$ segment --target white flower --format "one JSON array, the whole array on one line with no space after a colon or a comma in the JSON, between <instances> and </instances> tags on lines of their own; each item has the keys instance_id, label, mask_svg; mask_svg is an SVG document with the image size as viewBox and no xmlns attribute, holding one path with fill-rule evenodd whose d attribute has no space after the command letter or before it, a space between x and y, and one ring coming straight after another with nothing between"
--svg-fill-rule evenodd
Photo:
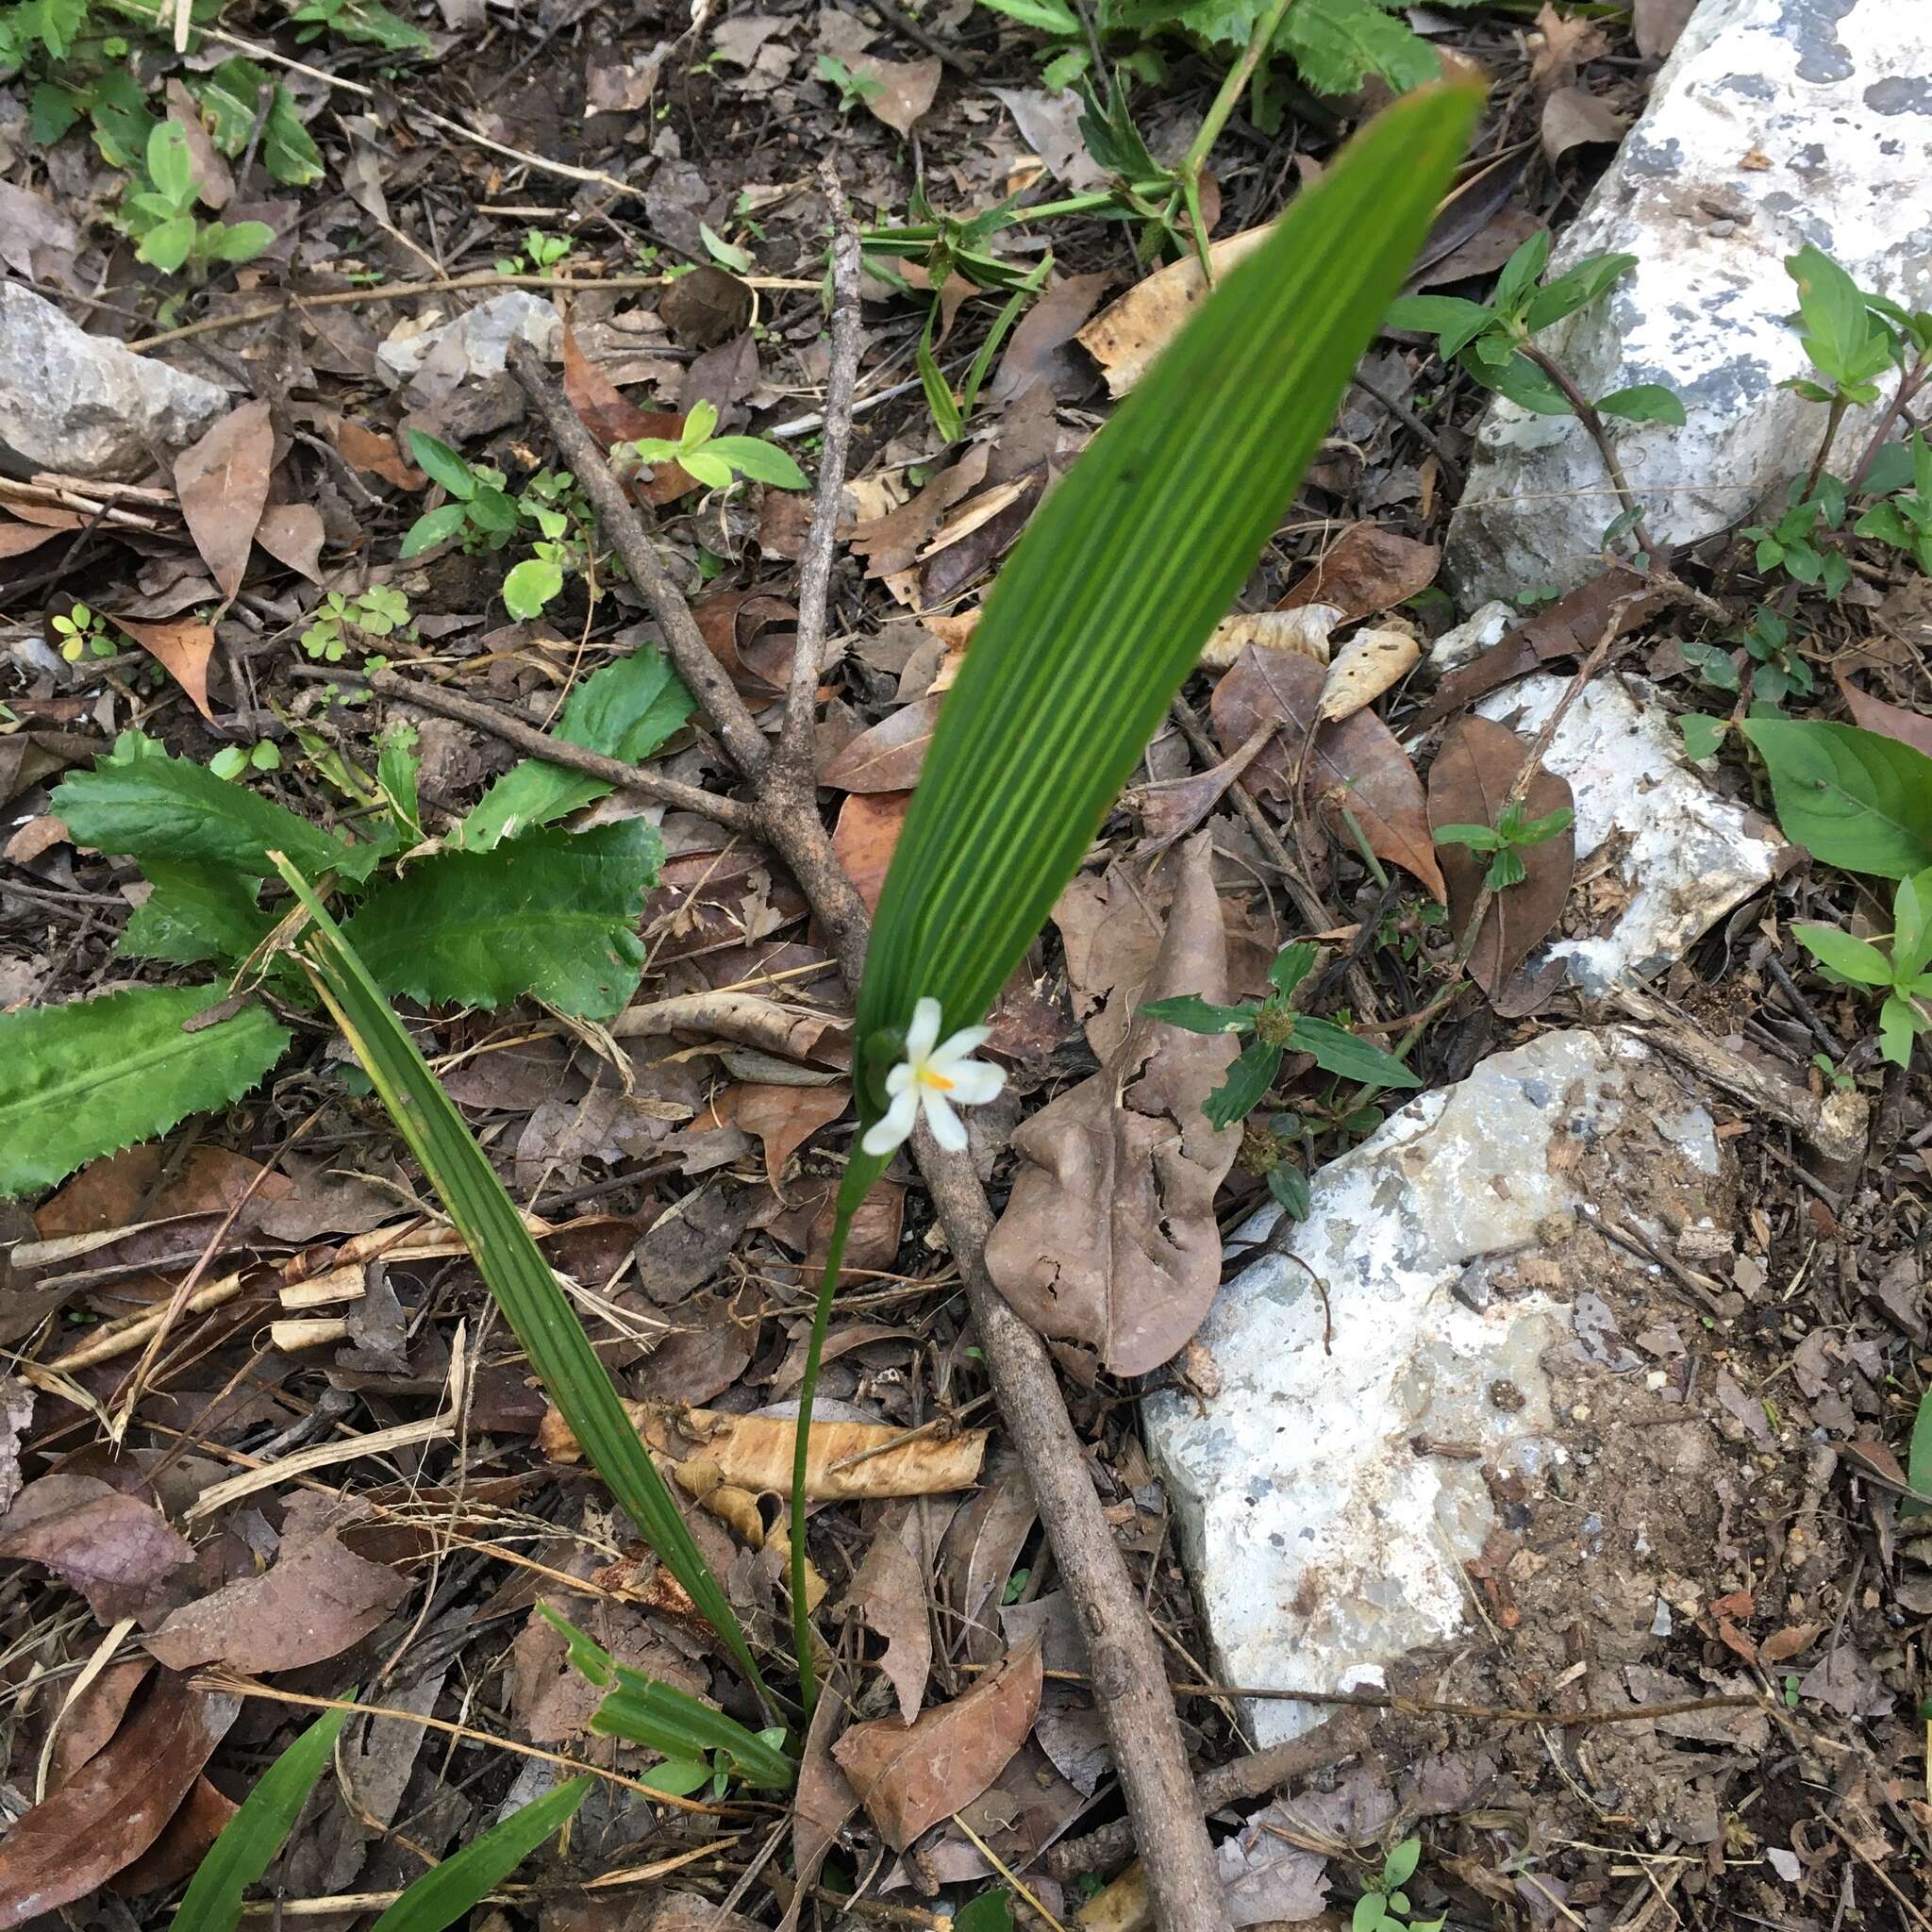
<instances>
[{"instance_id":1,"label":"white flower","mask_svg":"<svg viewBox=\"0 0 1932 1932\"><path fill-rule=\"evenodd\" d=\"M968 1058L990 1035L990 1026L964 1027L941 1042L941 1008L938 1000L928 997L917 1001L907 1035L905 1059L891 1069L885 1083L891 1099L888 1112L866 1132L860 1144L866 1156L886 1156L910 1137L922 1108L934 1137L941 1148L956 1152L967 1147L967 1133L954 1105L980 1105L994 1099L1005 1087L1005 1070Z\"/></svg>"}]
</instances>

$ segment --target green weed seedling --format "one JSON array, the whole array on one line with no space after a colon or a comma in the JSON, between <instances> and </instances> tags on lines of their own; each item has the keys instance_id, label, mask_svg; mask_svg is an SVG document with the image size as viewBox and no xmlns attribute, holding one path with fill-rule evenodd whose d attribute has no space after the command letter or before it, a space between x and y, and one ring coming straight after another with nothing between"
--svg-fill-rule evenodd
<instances>
[{"instance_id":1,"label":"green weed seedling","mask_svg":"<svg viewBox=\"0 0 1932 1932\"><path fill-rule=\"evenodd\" d=\"M524 247L519 255L497 259L494 265L498 274L506 275L530 275L546 277L571 255L575 244L570 238L551 235L533 226L526 231Z\"/></svg>"},{"instance_id":2,"label":"green weed seedling","mask_svg":"<svg viewBox=\"0 0 1932 1932\"><path fill-rule=\"evenodd\" d=\"M406 641L413 638L408 599L403 591L379 584L347 598L340 592L328 591L301 636L301 644L309 658L337 664L344 659L352 643L360 645L365 639L395 637Z\"/></svg>"},{"instance_id":3,"label":"green weed seedling","mask_svg":"<svg viewBox=\"0 0 1932 1932\"><path fill-rule=\"evenodd\" d=\"M1893 899L1893 930L1888 946L1882 947L1831 925L1810 923L1793 925L1793 933L1826 977L1836 984L1862 988L1882 997L1879 1017L1879 1050L1882 1058L1902 1067L1908 1062L1917 1035L1932 1029L1932 1014L1923 1003L1932 998L1932 868L1898 882Z\"/></svg>"},{"instance_id":4,"label":"green weed seedling","mask_svg":"<svg viewBox=\"0 0 1932 1932\"><path fill-rule=\"evenodd\" d=\"M167 274L187 271L198 280L214 264L242 262L255 258L275 242L275 231L261 222L202 221L193 211L200 193L185 130L172 119L156 125L144 148L148 187L129 190L123 200L119 222L138 242L137 258Z\"/></svg>"},{"instance_id":5,"label":"green weed seedling","mask_svg":"<svg viewBox=\"0 0 1932 1932\"><path fill-rule=\"evenodd\" d=\"M1750 695L1754 715L1774 715L1784 699L1793 693L1807 697L1815 690L1815 675L1808 662L1793 644L1789 620L1767 605L1756 611L1750 625L1736 634L1736 641L1751 666ZM1710 689L1728 694L1740 694L1743 690L1742 671L1734 652L1718 643L1680 640L1679 652Z\"/></svg>"},{"instance_id":6,"label":"green weed seedling","mask_svg":"<svg viewBox=\"0 0 1932 1932\"><path fill-rule=\"evenodd\" d=\"M1410 1921L1407 1916L1412 1908L1405 1889L1421 1861L1421 1840L1411 1837L1398 1843L1386 1857L1378 1877L1357 1902L1351 1920L1351 1932L1440 1932L1446 1922L1446 1914L1432 1921Z\"/></svg>"},{"instance_id":7,"label":"green weed seedling","mask_svg":"<svg viewBox=\"0 0 1932 1932\"><path fill-rule=\"evenodd\" d=\"M883 83L874 78L856 74L830 54L820 53L815 63L815 73L818 78L833 86L838 92L838 109L842 117L884 92Z\"/></svg>"},{"instance_id":8,"label":"green weed seedling","mask_svg":"<svg viewBox=\"0 0 1932 1932\"><path fill-rule=\"evenodd\" d=\"M51 620L51 627L59 641L60 655L70 663L79 661L84 655L98 658L114 658L118 650L108 627L107 619L83 603L75 602L64 615L56 615Z\"/></svg>"},{"instance_id":9,"label":"green weed seedling","mask_svg":"<svg viewBox=\"0 0 1932 1932\"><path fill-rule=\"evenodd\" d=\"M1932 575L1932 451L1922 433L1915 430L1905 449L1910 463L1912 482L1887 500L1880 500L1863 512L1854 525L1855 534L1874 540L1909 556L1920 571Z\"/></svg>"},{"instance_id":10,"label":"green weed seedling","mask_svg":"<svg viewBox=\"0 0 1932 1932\"><path fill-rule=\"evenodd\" d=\"M247 747L233 745L225 747L210 759L208 768L218 778L235 781L249 773L267 773L280 769L282 761L279 750L274 742L264 740Z\"/></svg>"},{"instance_id":11,"label":"green weed seedling","mask_svg":"<svg viewBox=\"0 0 1932 1932\"><path fill-rule=\"evenodd\" d=\"M761 438L737 435L716 436L718 411L708 401L699 400L689 410L679 439L650 438L614 446L610 455L622 471L674 462L707 489L727 489L741 477L791 491L808 488L808 478L788 453Z\"/></svg>"},{"instance_id":12,"label":"green weed seedling","mask_svg":"<svg viewBox=\"0 0 1932 1932\"><path fill-rule=\"evenodd\" d=\"M1524 882L1528 873L1521 853L1567 830L1574 822L1574 808L1565 806L1538 818L1527 818L1521 803L1507 806L1494 827L1476 824L1459 824L1441 826L1434 835L1437 844L1461 844L1474 853L1492 854L1483 883L1492 891L1502 891Z\"/></svg>"}]
</instances>

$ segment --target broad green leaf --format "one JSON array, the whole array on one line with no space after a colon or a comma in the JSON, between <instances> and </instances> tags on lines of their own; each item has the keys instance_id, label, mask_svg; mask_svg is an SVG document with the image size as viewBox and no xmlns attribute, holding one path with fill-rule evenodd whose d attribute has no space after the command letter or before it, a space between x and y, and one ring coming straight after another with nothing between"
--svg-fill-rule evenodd
<instances>
[{"instance_id":1,"label":"broad green leaf","mask_svg":"<svg viewBox=\"0 0 1932 1932\"><path fill-rule=\"evenodd\" d=\"M1900 993L1894 992L1888 995L1881 1005L1879 1019L1880 1057L1894 1064L1906 1067L1909 1062L1916 1035L1925 1024L1909 1000Z\"/></svg>"},{"instance_id":2,"label":"broad green leaf","mask_svg":"<svg viewBox=\"0 0 1932 1932\"><path fill-rule=\"evenodd\" d=\"M172 121L162 121L155 126L147 141L145 154L147 171L156 190L178 208L192 198L196 188L185 128Z\"/></svg>"},{"instance_id":3,"label":"broad green leaf","mask_svg":"<svg viewBox=\"0 0 1932 1932\"><path fill-rule=\"evenodd\" d=\"M787 452L761 438L733 435L712 439L706 447L729 464L737 474L769 485L792 490L808 489L809 479Z\"/></svg>"},{"instance_id":4,"label":"broad green leaf","mask_svg":"<svg viewBox=\"0 0 1932 1932\"><path fill-rule=\"evenodd\" d=\"M1422 1846L1420 1839L1410 1838L1401 1842L1386 1857L1382 1877L1384 1885L1391 1890L1405 1885L1414 1874L1420 1862Z\"/></svg>"},{"instance_id":5,"label":"broad green leaf","mask_svg":"<svg viewBox=\"0 0 1932 1932\"><path fill-rule=\"evenodd\" d=\"M1838 723L1751 718L1740 727L1766 762L1781 826L1787 838L1807 846L1817 859L1850 871L1900 879L1932 866L1932 758L1889 737Z\"/></svg>"},{"instance_id":6,"label":"broad green leaf","mask_svg":"<svg viewBox=\"0 0 1932 1932\"><path fill-rule=\"evenodd\" d=\"M563 573L561 565L550 558L531 558L519 562L506 574L501 586L501 593L507 610L514 619L526 620L536 618L562 590Z\"/></svg>"},{"instance_id":7,"label":"broad green leaf","mask_svg":"<svg viewBox=\"0 0 1932 1932\"><path fill-rule=\"evenodd\" d=\"M1270 965L1267 977L1277 993L1286 1000L1313 969L1320 956L1320 948L1311 941L1299 941L1281 949Z\"/></svg>"},{"instance_id":8,"label":"broad green leaf","mask_svg":"<svg viewBox=\"0 0 1932 1932\"><path fill-rule=\"evenodd\" d=\"M669 1490L625 1414L606 1369L500 1180L357 953L297 872L284 866L283 875L312 919L298 953L394 1124L420 1163L541 1381L603 1482L762 1695L766 1689L743 1631Z\"/></svg>"},{"instance_id":9,"label":"broad green leaf","mask_svg":"<svg viewBox=\"0 0 1932 1932\"><path fill-rule=\"evenodd\" d=\"M218 224L213 226L213 253L216 258L229 262L243 262L253 259L273 244L275 239L275 230L265 223L254 221L230 224Z\"/></svg>"},{"instance_id":10,"label":"broad green leaf","mask_svg":"<svg viewBox=\"0 0 1932 1932\"><path fill-rule=\"evenodd\" d=\"M1432 836L1436 844L1460 844L1474 852L1491 852L1499 849L1504 841L1502 834L1494 828L1484 824L1472 823L1445 824L1437 828Z\"/></svg>"},{"instance_id":11,"label":"broad green leaf","mask_svg":"<svg viewBox=\"0 0 1932 1932\"><path fill-rule=\"evenodd\" d=\"M1891 441L1881 446L1860 487L1861 493L1875 496L1885 495L1914 482L1913 455L1911 448L1903 442Z\"/></svg>"},{"instance_id":12,"label":"broad green leaf","mask_svg":"<svg viewBox=\"0 0 1932 1932\"><path fill-rule=\"evenodd\" d=\"M1010 1906L1010 1892L998 1889L979 1894L965 1905L953 1916L954 1932L1013 1932L1013 1921Z\"/></svg>"},{"instance_id":13,"label":"broad green leaf","mask_svg":"<svg viewBox=\"0 0 1932 1932\"><path fill-rule=\"evenodd\" d=\"M708 1764L667 1759L639 1774L639 1782L675 1797L687 1795L702 1788L713 1775Z\"/></svg>"},{"instance_id":14,"label":"broad green leaf","mask_svg":"<svg viewBox=\"0 0 1932 1932\"><path fill-rule=\"evenodd\" d=\"M1309 1053L1324 1070L1356 1081L1389 1089L1412 1089L1421 1086L1420 1078L1392 1055L1328 1021L1299 1014L1290 1044L1293 1050Z\"/></svg>"},{"instance_id":15,"label":"broad green leaf","mask_svg":"<svg viewBox=\"0 0 1932 1932\"><path fill-rule=\"evenodd\" d=\"M577 686L566 704L555 735L559 741L638 765L658 751L685 722L694 703L660 649L653 645L607 666ZM610 788L601 780L540 759L525 759L495 783L463 821L454 842L474 851L488 850L503 839L564 816L608 794Z\"/></svg>"},{"instance_id":16,"label":"broad green leaf","mask_svg":"<svg viewBox=\"0 0 1932 1932\"><path fill-rule=\"evenodd\" d=\"M178 272L187 260L193 247L196 231L195 218L184 213L162 221L142 238L137 251L137 258L167 274Z\"/></svg>"},{"instance_id":17,"label":"broad green leaf","mask_svg":"<svg viewBox=\"0 0 1932 1932\"><path fill-rule=\"evenodd\" d=\"M1225 1127L1244 1118L1265 1097L1278 1072L1284 1049L1279 1045L1257 1040L1250 1042L1229 1066L1223 1083L1208 1095L1202 1108L1205 1118L1216 1128Z\"/></svg>"},{"instance_id":18,"label":"broad green leaf","mask_svg":"<svg viewBox=\"0 0 1932 1932\"><path fill-rule=\"evenodd\" d=\"M258 906L255 880L228 866L150 860L142 867L152 890L124 928L115 949L122 957L157 958L182 965L215 960L229 968L241 964L254 950L274 922Z\"/></svg>"},{"instance_id":19,"label":"broad green leaf","mask_svg":"<svg viewBox=\"0 0 1932 1932\"><path fill-rule=\"evenodd\" d=\"M281 850L312 874L333 870L351 881L364 878L380 855L375 845L350 846L242 785L225 781L198 762L173 758L140 732L127 730L91 773L69 774L54 793L54 807L77 843L112 855L132 856L145 866L195 863L265 876L274 870L268 851Z\"/></svg>"},{"instance_id":20,"label":"broad green leaf","mask_svg":"<svg viewBox=\"0 0 1932 1932\"><path fill-rule=\"evenodd\" d=\"M1663 385L1642 384L1628 387L1597 399L1595 406L1599 413L1638 422L1654 422L1681 427L1688 422L1683 404L1674 392Z\"/></svg>"},{"instance_id":21,"label":"broad green leaf","mask_svg":"<svg viewBox=\"0 0 1932 1932\"><path fill-rule=\"evenodd\" d=\"M455 450L439 440L410 427L406 433L414 463L459 501L466 503L477 492L477 480L467 461Z\"/></svg>"},{"instance_id":22,"label":"broad green leaf","mask_svg":"<svg viewBox=\"0 0 1932 1932\"><path fill-rule=\"evenodd\" d=\"M1072 38L1078 38L1082 31L1079 19L1063 0L981 0L981 4L1018 22L1048 33Z\"/></svg>"},{"instance_id":23,"label":"broad green leaf","mask_svg":"<svg viewBox=\"0 0 1932 1932\"><path fill-rule=\"evenodd\" d=\"M1932 958L1932 871L1925 871L1899 882L1893 904L1894 933L1890 949L1895 977L1902 986L1916 980Z\"/></svg>"},{"instance_id":24,"label":"broad green leaf","mask_svg":"<svg viewBox=\"0 0 1932 1932\"><path fill-rule=\"evenodd\" d=\"M1218 1005L1191 994L1146 1002L1138 1009L1149 1018L1199 1035L1239 1034L1253 1031L1257 1008L1252 1005Z\"/></svg>"},{"instance_id":25,"label":"broad green leaf","mask_svg":"<svg viewBox=\"0 0 1932 1932\"><path fill-rule=\"evenodd\" d=\"M1593 303L1638 263L1636 255L1612 253L1588 258L1549 281L1532 297L1524 317L1524 325L1534 333Z\"/></svg>"},{"instance_id":26,"label":"broad green leaf","mask_svg":"<svg viewBox=\"0 0 1932 1932\"><path fill-rule=\"evenodd\" d=\"M585 1799L594 1780L580 1774L515 1811L413 1881L376 1921L372 1932L441 1932L466 1916L516 1868L568 1822Z\"/></svg>"},{"instance_id":27,"label":"broad green leaf","mask_svg":"<svg viewBox=\"0 0 1932 1932\"><path fill-rule=\"evenodd\" d=\"M425 1000L495 1008L529 992L573 1015L603 1020L621 1010L638 985L645 952L634 928L644 892L655 883L664 852L658 832L643 820L626 820L576 834L549 827L501 842L489 852L447 851L411 866L404 876L380 882L348 923L346 935L386 992Z\"/></svg>"},{"instance_id":28,"label":"broad green leaf","mask_svg":"<svg viewBox=\"0 0 1932 1932\"><path fill-rule=\"evenodd\" d=\"M329 31L348 41L375 46L393 53L428 54L435 48L428 36L375 0L349 0L347 5L328 9L325 17ZM308 9L297 10L291 17L302 20Z\"/></svg>"},{"instance_id":29,"label":"broad green leaf","mask_svg":"<svg viewBox=\"0 0 1932 1932\"><path fill-rule=\"evenodd\" d=\"M72 1004L25 1009L0 1017L0 1199L51 1186L86 1162L164 1132L189 1114L225 1106L249 1091L278 1059L291 1036L263 1008L251 1003L234 1016L190 1033L183 1024L227 996L225 986L205 985L183 988L141 987Z\"/></svg>"},{"instance_id":30,"label":"broad green leaf","mask_svg":"<svg viewBox=\"0 0 1932 1932\"><path fill-rule=\"evenodd\" d=\"M520 523L520 512L514 501L503 491L491 485L485 485L477 488L466 506L468 520L480 529L495 534L507 534L514 531Z\"/></svg>"},{"instance_id":31,"label":"broad green leaf","mask_svg":"<svg viewBox=\"0 0 1932 1932\"><path fill-rule=\"evenodd\" d=\"M1461 363L1477 380L1522 408L1541 415L1567 415L1573 413L1569 400L1534 363L1522 354L1513 354L1498 365L1488 365L1466 356Z\"/></svg>"},{"instance_id":32,"label":"broad green leaf","mask_svg":"<svg viewBox=\"0 0 1932 1932\"><path fill-rule=\"evenodd\" d=\"M443 505L417 519L406 533L399 550L399 557L405 561L461 534L468 521L467 505L459 500Z\"/></svg>"},{"instance_id":33,"label":"broad green leaf","mask_svg":"<svg viewBox=\"0 0 1932 1932\"><path fill-rule=\"evenodd\" d=\"M288 1838L310 1792L328 1763L339 1733L353 1712L340 1708L326 1711L297 1737L261 1774L202 1859L171 1922L170 1932L232 1932L240 1921L245 1890L259 1880Z\"/></svg>"},{"instance_id":34,"label":"broad green leaf","mask_svg":"<svg viewBox=\"0 0 1932 1932\"><path fill-rule=\"evenodd\" d=\"M1824 967L1842 979L1868 986L1890 987L1895 978L1891 963L1880 949L1839 928L1820 924L1798 924L1791 928L1794 937Z\"/></svg>"},{"instance_id":35,"label":"broad green leaf","mask_svg":"<svg viewBox=\"0 0 1932 1932\"><path fill-rule=\"evenodd\" d=\"M1808 352L1823 369L1835 377L1874 373L1863 365L1868 337L1873 329L1863 295L1844 270L1814 245L1807 244L1786 259L1787 270L1796 283Z\"/></svg>"},{"instance_id":36,"label":"broad green leaf","mask_svg":"<svg viewBox=\"0 0 1932 1932\"><path fill-rule=\"evenodd\" d=\"M884 886L859 1002L861 1113L868 1125L885 1110L884 1078L919 997L939 999L947 1029L977 1022L1032 940L1218 619L1224 614L1292 494L1357 360L1405 275L1464 142L1480 95L1446 86L1398 102L1355 139L1320 183L1301 194L1265 243L1224 279L1045 501L1001 573L959 678L950 691Z\"/></svg>"},{"instance_id":37,"label":"broad green leaf","mask_svg":"<svg viewBox=\"0 0 1932 1932\"><path fill-rule=\"evenodd\" d=\"M1469 342L1498 321L1494 311L1483 305L1458 297L1424 295L1401 298L1391 304L1385 316L1385 326L1437 335L1439 352L1445 360L1453 358Z\"/></svg>"},{"instance_id":38,"label":"broad green leaf","mask_svg":"<svg viewBox=\"0 0 1932 1932\"><path fill-rule=\"evenodd\" d=\"M730 465L723 458L713 454L708 447L684 452L678 459L685 473L708 489L727 489L733 483L733 475Z\"/></svg>"},{"instance_id":39,"label":"broad green leaf","mask_svg":"<svg viewBox=\"0 0 1932 1932\"><path fill-rule=\"evenodd\" d=\"M1676 720L1684 741L1686 757L1693 761L1701 761L1714 755L1721 744L1730 723L1727 719L1708 714L1685 713Z\"/></svg>"}]
</instances>

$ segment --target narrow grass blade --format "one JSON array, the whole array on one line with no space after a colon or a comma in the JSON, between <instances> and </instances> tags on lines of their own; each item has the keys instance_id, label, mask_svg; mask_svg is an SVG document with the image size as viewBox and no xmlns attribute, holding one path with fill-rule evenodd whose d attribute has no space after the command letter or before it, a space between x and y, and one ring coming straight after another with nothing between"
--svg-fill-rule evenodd
<instances>
[{"instance_id":1,"label":"narrow grass blade","mask_svg":"<svg viewBox=\"0 0 1932 1932\"><path fill-rule=\"evenodd\" d=\"M510 1873L574 1815L594 1781L588 1775L575 1778L525 1806L414 1881L375 1923L373 1932L442 1932L475 1907Z\"/></svg>"},{"instance_id":2,"label":"narrow grass blade","mask_svg":"<svg viewBox=\"0 0 1932 1932\"><path fill-rule=\"evenodd\" d=\"M334 1708L307 1727L263 1774L203 1858L171 1923L170 1932L232 1932L240 1920L245 1890L259 1880L288 1838L310 1792L328 1761L338 1736L352 1712Z\"/></svg>"},{"instance_id":3,"label":"narrow grass blade","mask_svg":"<svg viewBox=\"0 0 1932 1932\"><path fill-rule=\"evenodd\" d=\"M769 1695L738 1620L667 1487L626 1416L580 1322L493 1170L361 960L299 874L282 860L282 874L312 918L297 952L395 1124L428 1177L534 1367L604 1483L721 1638L760 1694Z\"/></svg>"},{"instance_id":4,"label":"narrow grass blade","mask_svg":"<svg viewBox=\"0 0 1932 1932\"><path fill-rule=\"evenodd\" d=\"M1219 286L1048 499L1002 573L943 712L882 893L858 1008L862 1118L868 1124L884 1111L883 1078L918 997L938 998L947 1030L978 1021L1033 938L1218 619L1224 616L1298 484L1353 370L1414 257L1469 133L1481 95L1468 87L1432 87L1403 98L1354 140L1322 182L1299 197L1269 240Z\"/></svg>"}]
</instances>

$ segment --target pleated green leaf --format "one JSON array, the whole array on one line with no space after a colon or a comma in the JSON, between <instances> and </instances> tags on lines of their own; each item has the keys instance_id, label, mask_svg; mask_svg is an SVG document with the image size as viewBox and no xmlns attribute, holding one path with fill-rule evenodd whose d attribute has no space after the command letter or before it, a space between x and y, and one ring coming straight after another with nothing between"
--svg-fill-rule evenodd
<instances>
[{"instance_id":1,"label":"pleated green leaf","mask_svg":"<svg viewBox=\"0 0 1932 1932\"><path fill-rule=\"evenodd\" d=\"M298 954L400 1132L428 1177L529 1359L604 1483L725 1644L761 1695L766 1690L743 1632L673 1496L620 1405L608 1372L500 1180L362 961L298 873L277 855L281 873L312 918Z\"/></svg>"},{"instance_id":2,"label":"pleated green leaf","mask_svg":"<svg viewBox=\"0 0 1932 1932\"><path fill-rule=\"evenodd\" d=\"M172 1921L170 1932L232 1932L240 1920L245 1890L259 1880L286 1840L331 1754L337 1737L352 1711L333 1708L307 1727L259 1778L202 1860Z\"/></svg>"},{"instance_id":3,"label":"pleated green leaf","mask_svg":"<svg viewBox=\"0 0 1932 1932\"><path fill-rule=\"evenodd\" d=\"M588 1794L592 1778L579 1775L525 1806L416 1880L378 1918L372 1932L444 1932L491 1893L501 1881L571 1818Z\"/></svg>"},{"instance_id":4,"label":"pleated green leaf","mask_svg":"<svg viewBox=\"0 0 1932 1932\"><path fill-rule=\"evenodd\" d=\"M1432 87L1400 100L1356 139L1321 183L1301 195L1262 248L1227 275L1047 500L1003 571L942 714L882 892L858 1008L862 1114L868 1124L885 1110L884 1078L920 996L940 1000L946 1031L978 1022L1037 933L1171 701L1279 521L1331 420L1342 390L1414 258L1471 128L1481 96L1469 87Z\"/></svg>"}]
</instances>

